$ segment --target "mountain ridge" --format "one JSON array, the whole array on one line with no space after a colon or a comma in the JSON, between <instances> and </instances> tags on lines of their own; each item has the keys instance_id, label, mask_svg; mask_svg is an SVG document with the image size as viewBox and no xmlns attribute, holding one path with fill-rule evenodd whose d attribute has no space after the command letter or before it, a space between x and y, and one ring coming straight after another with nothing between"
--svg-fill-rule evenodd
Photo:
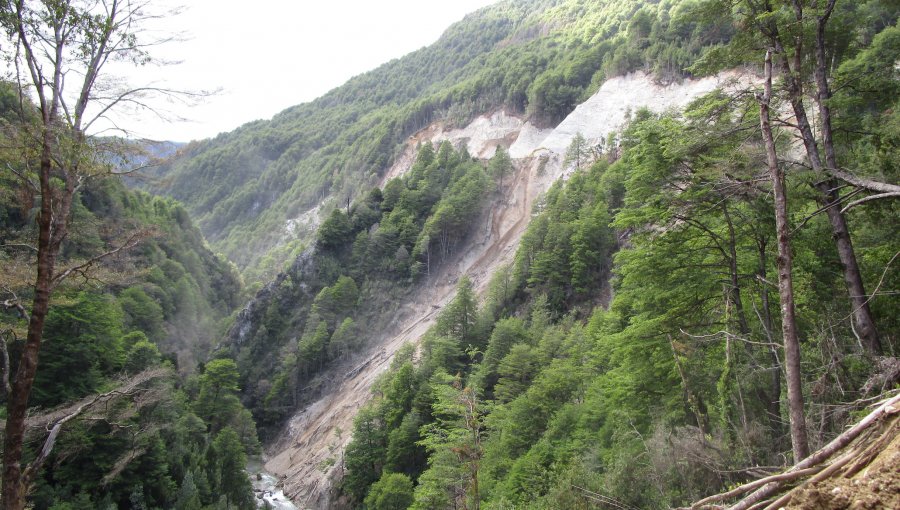
<instances>
[{"instance_id":1,"label":"mountain ridge","mask_svg":"<svg viewBox=\"0 0 900 510\"><path fill-rule=\"evenodd\" d=\"M241 267L249 281L266 281L310 243L310 234L284 237L284 225L289 221L297 222L327 197L336 197L330 208L381 180L406 138L440 118L452 125L464 126L481 113L501 109L523 115L543 127L554 125L601 85L605 78L641 68L670 80L684 75L670 70L674 62L683 62L717 39L700 38L701 42L680 53L670 50L699 30L698 23L684 15L681 1L650 4L572 0L503 1L472 13L450 27L436 43L364 73L311 102L286 109L268 121L255 121L206 141L195 142L181 149L181 156L157 172L155 182L142 185L145 189L183 200L213 246ZM667 20L657 28L658 41L652 46L646 43L654 17Z\"/></svg>"}]
</instances>

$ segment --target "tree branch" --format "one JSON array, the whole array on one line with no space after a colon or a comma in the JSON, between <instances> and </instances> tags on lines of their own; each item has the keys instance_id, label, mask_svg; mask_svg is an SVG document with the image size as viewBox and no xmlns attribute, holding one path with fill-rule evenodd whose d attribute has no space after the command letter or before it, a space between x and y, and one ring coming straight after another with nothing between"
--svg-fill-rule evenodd
<instances>
[{"instance_id":1,"label":"tree branch","mask_svg":"<svg viewBox=\"0 0 900 510\"><path fill-rule=\"evenodd\" d=\"M83 273L91 267L102 260L125 250L131 249L138 244L142 240L151 235L149 230L142 230L132 234L123 244L113 249L96 256L80 264L67 269L54 276L51 283L54 289L67 278L74 273Z\"/></svg>"},{"instance_id":2,"label":"tree branch","mask_svg":"<svg viewBox=\"0 0 900 510\"><path fill-rule=\"evenodd\" d=\"M791 233L792 235L806 225L813 218L833 207L839 206L842 202L856 194L862 192L862 188L858 188L843 196L839 196L835 201L828 202L815 211L808 215L796 226L792 229Z\"/></svg>"},{"instance_id":3,"label":"tree branch","mask_svg":"<svg viewBox=\"0 0 900 510\"><path fill-rule=\"evenodd\" d=\"M25 469L23 473L23 482L26 487L30 486L42 466L52 452L59 435L64 425L100 403L109 401L115 397L133 395L139 391L139 386L170 373L166 368L154 368L140 373L126 381L120 386L114 390L83 399L82 401L67 408L29 419L29 425L33 427L43 424L44 428L49 431L49 435L44 441L40 451L37 456Z\"/></svg>"},{"instance_id":4,"label":"tree branch","mask_svg":"<svg viewBox=\"0 0 900 510\"><path fill-rule=\"evenodd\" d=\"M855 186L879 193L900 193L900 186L896 185L859 177L845 171L839 169L827 168L826 171L836 178Z\"/></svg>"},{"instance_id":5,"label":"tree branch","mask_svg":"<svg viewBox=\"0 0 900 510\"><path fill-rule=\"evenodd\" d=\"M875 200L886 198L896 197L900 197L900 190L895 192L886 192L868 196L854 201L849 203L841 209L841 213L845 212L851 208L864 203Z\"/></svg>"},{"instance_id":6,"label":"tree branch","mask_svg":"<svg viewBox=\"0 0 900 510\"><path fill-rule=\"evenodd\" d=\"M777 474L756 480L740 486L728 492L711 496L696 502L689 507L692 510L710 508L712 503L721 501L735 497L767 484L771 483L789 481L808 475L817 473L822 470L822 467L815 467L797 471Z\"/></svg>"},{"instance_id":7,"label":"tree branch","mask_svg":"<svg viewBox=\"0 0 900 510\"><path fill-rule=\"evenodd\" d=\"M795 465L788 471L791 473L817 466L848 445L884 416L900 412L900 394L886 400L876 409L850 429L841 434L827 445ZM783 480L766 483L755 492L733 506L728 510L746 510L755 504L765 500L778 492L782 485Z\"/></svg>"},{"instance_id":8,"label":"tree branch","mask_svg":"<svg viewBox=\"0 0 900 510\"><path fill-rule=\"evenodd\" d=\"M19 317L27 321L31 319L30 318L24 306L19 303L17 298L11 298L4 300L1 304L6 309L13 309L17 311L19 315Z\"/></svg>"}]
</instances>

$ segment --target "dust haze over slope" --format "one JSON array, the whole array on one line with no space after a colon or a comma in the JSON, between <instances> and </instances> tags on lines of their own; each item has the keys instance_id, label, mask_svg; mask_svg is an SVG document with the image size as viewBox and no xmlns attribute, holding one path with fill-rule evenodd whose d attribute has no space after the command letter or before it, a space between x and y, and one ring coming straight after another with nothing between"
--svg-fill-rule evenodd
<instances>
[{"instance_id":1,"label":"dust haze over slope","mask_svg":"<svg viewBox=\"0 0 900 510\"><path fill-rule=\"evenodd\" d=\"M515 177L493 196L454 255L430 278L420 285L387 323L393 325L372 341L370 351L363 361L348 371L346 367L335 367L329 375L330 382L321 398L295 414L278 439L270 447L266 468L283 479L285 492L302 508L323 508L329 503L331 481L342 472L341 453L350 440L349 432L358 409L369 399L372 385L378 376L387 369L393 356L405 343L417 341L434 322L440 311L452 298L458 278L467 274L479 295L483 293L492 274L500 265L511 260L530 219L533 204L556 180L567 177L572 169L562 168L563 154L574 136L579 132L594 145L622 127L630 113L645 107L655 111L681 108L700 95L744 78L733 73L661 86L642 72L608 80L594 96L578 107L554 129L541 130L513 115L503 112L480 116L464 129L446 129L439 123L427 127L408 140L406 149L395 161L385 179L403 174L410 166L416 146L423 141L465 143L470 153L481 158L489 158L498 144L508 148L516 166Z\"/></svg>"}]
</instances>

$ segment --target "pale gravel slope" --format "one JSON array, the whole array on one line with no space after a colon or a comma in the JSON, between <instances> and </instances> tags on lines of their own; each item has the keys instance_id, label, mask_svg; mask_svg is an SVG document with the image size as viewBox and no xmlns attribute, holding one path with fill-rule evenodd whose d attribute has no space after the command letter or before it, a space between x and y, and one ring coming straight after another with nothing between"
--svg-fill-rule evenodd
<instances>
[{"instance_id":1,"label":"pale gravel slope","mask_svg":"<svg viewBox=\"0 0 900 510\"><path fill-rule=\"evenodd\" d=\"M502 196L493 197L469 237L439 272L415 291L410 300L402 305L392 321L393 327L384 332L356 370L333 375L334 389L293 417L278 441L270 447L266 469L284 479L284 491L302 508L327 508L330 481L340 472L340 454L349 441L356 410L369 399L373 382L389 365L394 353L407 342L416 342L433 323L440 310L452 299L455 283L462 274L469 275L479 293L483 293L491 275L500 265L511 260L521 236L530 220L533 202L554 182L570 173L561 166L562 156L575 134L579 132L593 144L620 129L627 119L627 114L645 106L656 112L682 107L695 98L733 80L747 81L733 73L664 86L656 84L641 72L608 80L596 94L573 111L557 128L541 130L515 116L502 112L480 116L464 129L445 129L439 122L409 138L406 149L386 173L385 179L402 175L412 163L417 145L423 141L465 143L470 153L483 158L490 157L498 144L509 148L517 167L515 178L504 187ZM547 160L539 174L539 156ZM326 468L328 459L335 459L335 465Z\"/></svg>"}]
</instances>

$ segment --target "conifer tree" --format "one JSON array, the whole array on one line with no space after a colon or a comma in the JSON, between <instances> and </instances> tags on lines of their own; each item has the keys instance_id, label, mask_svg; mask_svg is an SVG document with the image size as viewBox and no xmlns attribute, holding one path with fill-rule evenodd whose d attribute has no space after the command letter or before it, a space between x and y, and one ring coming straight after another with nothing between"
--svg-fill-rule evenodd
<instances>
[{"instance_id":1,"label":"conifer tree","mask_svg":"<svg viewBox=\"0 0 900 510\"><path fill-rule=\"evenodd\" d=\"M199 495L199 492L194 481L193 473L188 470L182 482L175 505L175 510L201 510L202 506Z\"/></svg>"},{"instance_id":2,"label":"conifer tree","mask_svg":"<svg viewBox=\"0 0 900 510\"><path fill-rule=\"evenodd\" d=\"M563 166L566 167L573 165L576 170L579 170L589 163L591 156L591 150L587 141L581 132L576 133L566 151L563 162Z\"/></svg>"},{"instance_id":3,"label":"conifer tree","mask_svg":"<svg viewBox=\"0 0 900 510\"><path fill-rule=\"evenodd\" d=\"M497 146L496 151L494 155L489 162L488 166L488 170L491 175L498 180L498 189L502 189L504 181L504 177L513 171L513 167L512 161L507 150L501 146Z\"/></svg>"},{"instance_id":4,"label":"conifer tree","mask_svg":"<svg viewBox=\"0 0 900 510\"><path fill-rule=\"evenodd\" d=\"M371 488L364 502L367 509L378 510L406 510L413 501L413 485L408 476L400 473L385 473Z\"/></svg>"},{"instance_id":5,"label":"conifer tree","mask_svg":"<svg viewBox=\"0 0 900 510\"><path fill-rule=\"evenodd\" d=\"M216 436L212 444L212 449L215 456L215 468L217 473L218 491L227 502L234 507L241 510L249 510L255 507L251 485L245 470L247 458L237 433L229 427L224 427Z\"/></svg>"}]
</instances>

